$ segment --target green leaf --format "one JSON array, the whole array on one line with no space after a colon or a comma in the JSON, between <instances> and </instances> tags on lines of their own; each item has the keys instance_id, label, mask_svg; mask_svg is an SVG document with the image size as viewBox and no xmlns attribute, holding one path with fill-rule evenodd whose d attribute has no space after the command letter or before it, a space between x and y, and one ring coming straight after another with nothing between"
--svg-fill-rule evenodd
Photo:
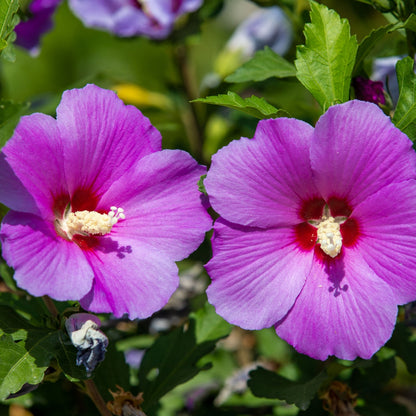
<instances>
[{"instance_id":1,"label":"green leaf","mask_svg":"<svg viewBox=\"0 0 416 416\"><path fill-rule=\"evenodd\" d=\"M294 382L259 366L258 368L250 372L250 378L248 382L249 387L255 396L269 398L284 400L290 404L294 404L302 410L307 409L311 401L324 381L326 381L328 377L325 371L321 372L313 378L306 382Z\"/></svg>"},{"instance_id":2,"label":"green leaf","mask_svg":"<svg viewBox=\"0 0 416 416\"><path fill-rule=\"evenodd\" d=\"M209 364L202 367L196 365L200 359L215 349L216 340L205 341L199 344L197 342L197 333L195 320L190 320L188 327L181 327L168 334L158 338L149 350L145 354L139 370L139 384L138 389L144 393L143 397L144 401L143 408L146 414L153 413L159 399L176 386L185 382L192 378L202 370L209 368ZM200 329L200 337L211 335L204 330Z\"/></svg>"},{"instance_id":3,"label":"green leaf","mask_svg":"<svg viewBox=\"0 0 416 416\"><path fill-rule=\"evenodd\" d=\"M280 110L268 103L262 98L253 95L249 98L243 98L233 92L230 91L226 94L220 94L216 96L211 96L194 100L194 102L202 102L210 104L219 105L242 111L252 116L260 119L278 117L288 115L284 110Z\"/></svg>"},{"instance_id":4,"label":"green leaf","mask_svg":"<svg viewBox=\"0 0 416 416\"><path fill-rule=\"evenodd\" d=\"M357 50L357 44L356 37L350 35L350 27L347 19L341 19L339 15L325 6L311 1L311 23L305 25L304 32L307 44L298 46L295 64L299 81L308 89L325 111L330 105L347 101L349 97L349 92L353 67Z\"/></svg>"},{"instance_id":5,"label":"green leaf","mask_svg":"<svg viewBox=\"0 0 416 416\"><path fill-rule=\"evenodd\" d=\"M190 317L196 319L196 338L198 343L215 340L228 336L231 331L232 327L230 324L218 315L216 314L214 306L208 303L205 303L204 307L196 312L191 314Z\"/></svg>"},{"instance_id":6,"label":"green leaf","mask_svg":"<svg viewBox=\"0 0 416 416\"><path fill-rule=\"evenodd\" d=\"M19 121L21 116L26 112L29 107L29 103L15 103L11 101L5 100L0 100L0 147L2 147L6 144L7 140L11 137L16 126Z\"/></svg>"},{"instance_id":7,"label":"green leaf","mask_svg":"<svg viewBox=\"0 0 416 416\"><path fill-rule=\"evenodd\" d=\"M399 29L409 29L415 32L416 28L416 15L412 14L405 22L399 22L380 27L371 31L360 43L358 47L355 64L353 72L355 74L360 72L364 59L368 56L370 52L373 48L385 35L393 32Z\"/></svg>"},{"instance_id":8,"label":"green leaf","mask_svg":"<svg viewBox=\"0 0 416 416\"><path fill-rule=\"evenodd\" d=\"M19 18L16 13L17 13L19 6L18 0L0 0L0 51L5 57L4 53L6 53L6 59L13 61L14 59L14 54L9 51L11 43L15 40L15 34L13 34L13 30L15 26L19 23Z\"/></svg>"},{"instance_id":9,"label":"green leaf","mask_svg":"<svg viewBox=\"0 0 416 416\"><path fill-rule=\"evenodd\" d=\"M393 118L393 123L413 141L416 141L416 76L414 72L414 62L411 57L407 57L397 62L396 69L399 86L399 98Z\"/></svg>"},{"instance_id":10,"label":"green leaf","mask_svg":"<svg viewBox=\"0 0 416 416\"><path fill-rule=\"evenodd\" d=\"M207 175L205 174L206 175L202 175L198 181L198 188L200 192L206 195L207 195L207 193L204 185L204 181Z\"/></svg>"},{"instance_id":11,"label":"green leaf","mask_svg":"<svg viewBox=\"0 0 416 416\"><path fill-rule=\"evenodd\" d=\"M398 323L396 326L391 339L387 342L386 346L395 350L398 356L403 360L406 365L408 372L412 374L416 374L416 340L411 339L412 335L411 330L402 323Z\"/></svg>"},{"instance_id":12,"label":"green leaf","mask_svg":"<svg viewBox=\"0 0 416 416\"><path fill-rule=\"evenodd\" d=\"M296 70L295 66L283 58L268 47L266 46L264 50L256 52L256 53L252 59L245 63L232 74L225 78L225 81L234 83L252 81L262 81L268 78L274 77L281 78L296 76Z\"/></svg>"}]
</instances>

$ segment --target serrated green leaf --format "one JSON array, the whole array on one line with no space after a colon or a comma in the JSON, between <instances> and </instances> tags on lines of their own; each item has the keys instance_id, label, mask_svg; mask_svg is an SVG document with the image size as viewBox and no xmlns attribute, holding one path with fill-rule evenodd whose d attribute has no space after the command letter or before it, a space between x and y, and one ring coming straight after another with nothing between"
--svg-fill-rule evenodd
<instances>
[{"instance_id":1,"label":"serrated green leaf","mask_svg":"<svg viewBox=\"0 0 416 416\"><path fill-rule=\"evenodd\" d=\"M215 340L226 337L230 333L232 326L226 321L218 315L216 314L214 306L208 303L206 303L203 308L194 313L192 313L190 317L195 319L196 323L196 338L198 343Z\"/></svg>"},{"instance_id":2,"label":"serrated green leaf","mask_svg":"<svg viewBox=\"0 0 416 416\"><path fill-rule=\"evenodd\" d=\"M296 70L295 66L266 46L265 49L257 52L252 59L245 63L232 74L225 78L225 81L234 83L252 81L262 81L272 77L283 78L296 76Z\"/></svg>"},{"instance_id":3,"label":"serrated green leaf","mask_svg":"<svg viewBox=\"0 0 416 416\"><path fill-rule=\"evenodd\" d=\"M288 115L284 110L280 110L268 103L262 98L253 95L249 98L243 98L233 92L230 91L226 94L220 94L216 96L211 96L194 100L194 102L202 102L210 104L219 105L242 111L252 116L260 119L284 116Z\"/></svg>"},{"instance_id":4,"label":"serrated green leaf","mask_svg":"<svg viewBox=\"0 0 416 416\"><path fill-rule=\"evenodd\" d=\"M250 372L250 378L248 382L249 387L255 396L260 397L271 398L283 400L290 404L294 404L302 410L307 409L311 401L319 389L323 382L327 380L328 376L324 370L307 382L294 382L259 366L258 368Z\"/></svg>"},{"instance_id":5,"label":"serrated green leaf","mask_svg":"<svg viewBox=\"0 0 416 416\"><path fill-rule=\"evenodd\" d=\"M416 141L416 76L414 72L414 63L413 58L407 57L397 62L396 69L399 86L399 97L396 109L393 118L393 123L413 141Z\"/></svg>"},{"instance_id":6,"label":"serrated green leaf","mask_svg":"<svg viewBox=\"0 0 416 416\"><path fill-rule=\"evenodd\" d=\"M393 32L400 29L409 29L415 32L416 28L416 15L412 14L405 22L399 22L380 27L371 31L370 34L363 38L358 47L353 74L358 73L360 70L364 60L369 54L373 48L385 35Z\"/></svg>"},{"instance_id":7,"label":"serrated green leaf","mask_svg":"<svg viewBox=\"0 0 416 416\"><path fill-rule=\"evenodd\" d=\"M356 37L350 35L350 27L347 19L341 19L339 15L325 6L311 1L311 23L305 25L304 31L306 44L297 47L297 57L295 64L299 81L308 89L325 111L331 104L346 102L349 98L349 92L353 67L357 50L357 44Z\"/></svg>"},{"instance_id":8,"label":"serrated green leaf","mask_svg":"<svg viewBox=\"0 0 416 416\"><path fill-rule=\"evenodd\" d=\"M8 52L8 60L13 60L13 55L10 55L9 47L11 43L16 38L11 36L15 27L19 21L19 19L16 13L17 13L19 6L18 0L1 0L0 3L0 52L4 55L4 51Z\"/></svg>"},{"instance_id":9,"label":"serrated green leaf","mask_svg":"<svg viewBox=\"0 0 416 416\"><path fill-rule=\"evenodd\" d=\"M164 335L157 339L150 349L146 352L140 366L138 377L139 377L139 384L138 388L143 394L144 401L143 408L146 414L153 413L159 399L176 386L185 382L192 378L202 370L209 368L209 364L202 367L196 365L200 359L209 353L215 348L216 340L205 341L199 344L197 343L196 324L194 320L190 320L188 327L180 327L168 334ZM153 378L150 377L152 373L157 375Z\"/></svg>"},{"instance_id":10,"label":"serrated green leaf","mask_svg":"<svg viewBox=\"0 0 416 416\"><path fill-rule=\"evenodd\" d=\"M26 112L29 107L29 103L15 103L11 101L5 100L0 100L0 147L3 147L7 141L12 135L14 130L22 115Z\"/></svg>"}]
</instances>

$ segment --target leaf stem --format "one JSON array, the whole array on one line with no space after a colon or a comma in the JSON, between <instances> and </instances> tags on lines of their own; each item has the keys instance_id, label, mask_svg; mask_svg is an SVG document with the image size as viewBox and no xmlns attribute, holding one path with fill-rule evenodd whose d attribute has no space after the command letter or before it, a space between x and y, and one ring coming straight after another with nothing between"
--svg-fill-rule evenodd
<instances>
[{"instance_id":1,"label":"leaf stem","mask_svg":"<svg viewBox=\"0 0 416 416\"><path fill-rule=\"evenodd\" d=\"M83 381L87 392L92 401L93 401L101 416L112 416L112 414L108 409L104 400L98 390L93 380L92 379L88 379Z\"/></svg>"}]
</instances>

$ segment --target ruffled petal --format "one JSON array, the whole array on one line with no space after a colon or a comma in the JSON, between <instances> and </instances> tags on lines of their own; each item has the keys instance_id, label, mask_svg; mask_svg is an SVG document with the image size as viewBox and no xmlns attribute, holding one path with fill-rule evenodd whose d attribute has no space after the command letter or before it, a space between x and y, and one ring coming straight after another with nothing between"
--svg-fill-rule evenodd
<instances>
[{"instance_id":1,"label":"ruffled petal","mask_svg":"<svg viewBox=\"0 0 416 416\"><path fill-rule=\"evenodd\" d=\"M151 125L149 120L135 107L124 105L114 92L102 89L94 85L88 85L82 89L76 89L65 91L57 110L57 122L62 139L65 144L64 152L64 168L66 172L68 188L71 196L79 189L90 190L95 196L100 197L112 184L128 174L142 157L161 149L161 136L158 130Z\"/></svg>"},{"instance_id":2,"label":"ruffled petal","mask_svg":"<svg viewBox=\"0 0 416 416\"><path fill-rule=\"evenodd\" d=\"M358 221L361 237L357 242L357 247L370 268L390 286L394 295L393 299L398 304L403 304L412 301L416 298L416 260L415 256L416 250L416 181L412 180L398 184L393 184L384 188L357 206L352 215Z\"/></svg>"},{"instance_id":3,"label":"ruffled petal","mask_svg":"<svg viewBox=\"0 0 416 416\"><path fill-rule=\"evenodd\" d=\"M115 225L112 233L114 239L125 238L153 247L159 253L168 256L173 260L178 261L188 256L202 243L206 232L212 227L212 221L202 203L201 194L198 189L198 179L206 172L206 168L198 165L196 161L186 152L177 150L164 150L147 156L139 161L134 171L130 175L115 183L102 198L97 209L106 211L112 206L123 207L126 218Z\"/></svg>"},{"instance_id":4,"label":"ruffled petal","mask_svg":"<svg viewBox=\"0 0 416 416\"><path fill-rule=\"evenodd\" d=\"M93 277L93 272L82 251L76 244L58 237L52 225L33 215L11 212L4 218L0 233L3 257L11 267L15 269L14 278L19 286L35 296L48 295L57 300L77 300L84 296L91 288Z\"/></svg>"},{"instance_id":5,"label":"ruffled petal","mask_svg":"<svg viewBox=\"0 0 416 416\"><path fill-rule=\"evenodd\" d=\"M294 243L293 231L286 228L268 229L268 230L237 226L220 219L215 222L213 241L213 258L206 266L207 271L213 281L207 290L208 300L215 306L217 313L233 324L238 325L246 329L258 329L269 327L285 316L288 311L293 305L303 286L312 264L313 252L302 252Z\"/></svg>"},{"instance_id":6,"label":"ruffled petal","mask_svg":"<svg viewBox=\"0 0 416 416\"><path fill-rule=\"evenodd\" d=\"M304 201L319 196L313 182L309 156L309 147L312 139L313 129L310 125L298 120L281 118L260 121L253 139L244 138L234 141L214 155L212 159L212 165L204 182L212 207L226 220L237 224L261 227L284 225L292 225L299 222L299 212Z\"/></svg>"},{"instance_id":7,"label":"ruffled petal","mask_svg":"<svg viewBox=\"0 0 416 416\"><path fill-rule=\"evenodd\" d=\"M49 116L37 113L29 116L22 117L12 138L8 141L3 150L7 162L17 178L26 189L16 198L28 199L26 194L29 193L37 205L38 211L43 218L53 221L54 217L53 209L55 197L66 192L66 180L63 165L63 144L56 124L56 120ZM6 172L7 177L1 187L7 190L16 183L16 178ZM35 209L29 206L23 210L35 213ZM3 194L2 199L5 203L11 199ZM15 192L20 194L21 186ZM20 208L21 204L17 203L16 208Z\"/></svg>"},{"instance_id":8,"label":"ruffled petal","mask_svg":"<svg viewBox=\"0 0 416 416\"><path fill-rule=\"evenodd\" d=\"M91 252L85 252L95 273L94 283L90 292L80 301L83 308L97 313L110 312L119 317L127 313L131 319L148 317L165 305L179 284L178 272L176 264L158 251L153 247L138 243L133 240L119 238L115 239L105 236L100 239L100 244Z\"/></svg>"},{"instance_id":9,"label":"ruffled petal","mask_svg":"<svg viewBox=\"0 0 416 416\"><path fill-rule=\"evenodd\" d=\"M379 107L371 103L354 100L343 104L332 106L319 120L316 124L311 152L311 161L315 176L315 182L322 196L326 199L332 196L346 199L349 203L353 207L386 185L416 178L416 155L407 136L397 129Z\"/></svg>"},{"instance_id":10,"label":"ruffled petal","mask_svg":"<svg viewBox=\"0 0 416 416\"><path fill-rule=\"evenodd\" d=\"M358 357L369 359L391 336L396 320L397 308L391 288L371 270L361 256L357 248L343 250L344 255L326 264L316 260L303 288L293 307L284 319L276 325L276 331L278 335L294 346L297 351L308 355L316 359L325 360L330 354L342 359L352 360Z\"/></svg>"}]
</instances>

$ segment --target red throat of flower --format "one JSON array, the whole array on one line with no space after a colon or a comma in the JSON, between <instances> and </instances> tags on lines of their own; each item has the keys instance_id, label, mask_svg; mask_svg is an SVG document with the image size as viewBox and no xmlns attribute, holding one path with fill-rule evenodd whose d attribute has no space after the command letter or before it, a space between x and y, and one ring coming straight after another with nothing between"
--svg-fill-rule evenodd
<instances>
[{"instance_id":1,"label":"red throat of flower","mask_svg":"<svg viewBox=\"0 0 416 416\"><path fill-rule=\"evenodd\" d=\"M352 214L352 209L346 200L338 197L331 197L326 201L321 198L314 198L304 202L299 212L302 222L295 226L295 238L300 248L305 251L314 250L318 258L324 260L330 260L336 258L341 252L343 247L352 247L356 242L359 236L359 227L355 218L349 216Z\"/></svg>"}]
</instances>

